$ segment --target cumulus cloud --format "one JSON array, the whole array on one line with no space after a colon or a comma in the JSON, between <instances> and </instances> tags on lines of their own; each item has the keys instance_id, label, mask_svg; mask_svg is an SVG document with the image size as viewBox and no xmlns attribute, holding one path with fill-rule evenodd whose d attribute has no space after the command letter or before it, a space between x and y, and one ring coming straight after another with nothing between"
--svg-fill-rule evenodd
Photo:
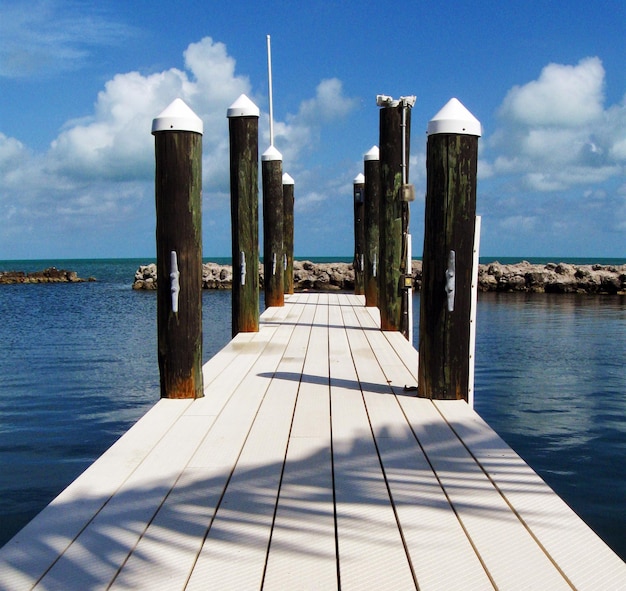
<instances>
[{"instance_id":1,"label":"cumulus cloud","mask_svg":"<svg viewBox=\"0 0 626 591\"><path fill-rule=\"evenodd\" d=\"M546 192L563 190L582 184L598 183L623 174L626 161L626 104L604 107L605 72L600 60L595 57L584 59L575 65L550 64L543 69L538 79L513 88L508 92L499 110L499 128L487 141L487 150L498 153L494 159L485 163L482 168L490 175L519 175L521 185L533 190Z\"/></svg>"},{"instance_id":2,"label":"cumulus cloud","mask_svg":"<svg viewBox=\"0 0 626 591\"><path fill-rule=\"evenodd\" d=\"M600 59L594 57L581 60L576 66L556 64L550 64L544 67L538 79L521 86L516 86L510 90L504 100L500 110L503 117L526 126L558 126L568 128L575 127L595 121L602 114L604 78L605 73Z\"/></svg>"},{"instance_id":3,"label":"cumulus cloud","mask_svg":"<svg viewBox=\"0 0 626 591\"><path fill-rule=\"evenodd\" d=\"M57 172L79 178L93 178L131 181L150 178L153 170L153 139L150 134L152 120L175 98L182 98L203 120L205 126L204 141L205 178L209 181L215 178L209 173L222 170L227 163L223 148L227 135L226 109L240 93L250 93L250 85L248 79L235 73L235 60L228 55L225 46L207 37L189 46L185 53L186 71L174 68L147 76L134 72L117 75L106 83L104 90L99 93L93 116L81 121L71 121L52 144L50 152L50 167ZM228 178L226 174L220 174L219 181L223 182Z\"/></svg>"},{"instance_id":4,"label":"cumulus cloud","mask_svg":"<svg viewBox=\"0 0 626 591\"><path fill-rule=\"evenodd\" d=\"M339 120L345 117L357 107L358 100L345 95L342 82L336 78L322 80L317 86L314 97L303 100L299 106L297 113L287 115L284 122L276 122L274 126L275 140L281 151L285 160L297 160L303 152L317 145L320 139L320 132L323 125ZM265 137L268 142L269 137Z\"/></svg>"},{"instance_id":5,"label":"cumulus cloud","mask_svg":"<svg viewBox=\"0 0 626 591\"><path fill-rule=\"evenodd\" d=\"M172 68L147 75L135 71L118 74L108 81L98 95L92 113L86 117L68 121L45 153L32 153L17 139L0 135L0 218L14 220L21 216L22 227L27 227L31 220L36 225L54 217L55 225L70 227L91 219L103 226L137 217L153 194L154 156L154 139L150 133L152 121L174 98L181 98L203 119L203 193L210 197L209 208L227 209L229 189L229 150L227 109L242 92L255 99L249 78L236 72L236 63L224 44L207 37L189 45L184 53L184 68ZM277 144L289 165L302 169L297 161L303 150L312 150L319 141L322 125L346 116L357 103L344 94L341 82L337 79L321 80L312 98L307 98L283 121L275 122ZM327 193L320 191L303 199L302 206L322 200ZM262 114L260 145L268 129L267 115Z\"/></svg>"}]
</instances>

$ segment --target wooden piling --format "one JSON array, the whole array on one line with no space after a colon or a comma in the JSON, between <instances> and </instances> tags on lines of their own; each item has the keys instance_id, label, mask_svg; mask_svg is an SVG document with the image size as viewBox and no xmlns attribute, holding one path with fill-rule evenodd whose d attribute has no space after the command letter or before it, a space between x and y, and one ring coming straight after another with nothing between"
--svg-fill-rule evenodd
<instances>
[{"instance_id":1,"label":"wooden piling","mask_svg":"<svg viewBox=\"0 0 626 591\"><path fill-rule=\"evenodd\" d=\"M157 295L158 360L160 373L161 398L199 398L203 396L202 367L202 243L201 220L202 166L202 122L182 100L176 99L153 121L152 132L155 137L155 155L156 165L155 182L157 273L158 280Z\"/></svg>"},{"instance_id":2,"label":"wooden piling","mask_svg":"<svg viewBox=\"0 0 626 591\"><path fill-rule=\"evenodd\" d=\"M354 252L353 265L355 281L354 294L359 295L364 295L364 271L365 267L364 206L365 178L363 174L359 173L353 180L354 223Z\"/></svg>"},{"instance_id":3,"label":"wooden piling","mask_svg":"<svg viewBox=\"0 0 626 591\"><path fill-rule=\"evenodd\" d=\"M294 180L289 174L284 173L282 178L283 188L283 231L284 253L284 294L294 294L294 193Z\"/></svg>"},{"instance_id":4,"label":"wooden piling","mask_svg":"<svg viewBox=\"0 0 626 591\"><path fill-rule=\"evenodd\" d=\"M364 282L365 304L369 307L376 307L378 303L378 280L379 250L379 227L380 205L380 169L379 150L377 146L373 146L364 156L364 240L365 244L364 251L365 255Z\"/></svg>"},{"instance_id":5,"label":"wooden piling","mask_svg":"<svg viewBox=\"0 0 626 591\"><path fill-rule=\"evenodd\" d=\"M468 399L470 364L470 324L475 233L478 138L481 134L481 123L456 99L451 99L429 123L427 146L427 184L420 317L418 383L418 396L434 399Z\"/></svg>"},{"instance_id":6,"label":"wooden piling","mask_svg":"<svg viewBox=\"0 0 626 591\"><path fill-rule=\"evenodd\" d=\"M259 328L259 276L258 211L258 131L259 109L246 95L241 95L226 112L229 122L230 144L231 229L232 237L232 265L233 269L232 292L232 333L233 337L240 332L257 332Z\"/></svg>"},{"instance_id":7,"label":"wooden piling","mask_svg":"<svg viewBox=\"0 0 626 591\"><path fill-rule=\"evenodd\" d=\"M263 215L264 250L263 248L265 307L280 306L284 306L283 223L284 223L283 208L282 163L282 155L273 145L262 154Z\"/></svg>"},{"instance_id":8,"label":"wooden piling","mask_svg":"<svg viewBox=\"0 0 626 591\"><path fill-rule=\"evenodd\" d=\"M381 329L400 331L402 327L402 317L403 293L405 289L404 274L406 265L404 232L408 217L408 203L402 199L403 180L408 183L408 169L404 169L404 180L402 162L408 163L409 159L410 118L411 110L401 101L394 101L388 97L384 97L380 114L380 179L381 186L379 224L379 241L380 261L378 270L379 282L378 306L381 314ZM403 133L407 142L403 143ZM403 157L403 144L406 150Z\"/></svg>"}]
</instances>

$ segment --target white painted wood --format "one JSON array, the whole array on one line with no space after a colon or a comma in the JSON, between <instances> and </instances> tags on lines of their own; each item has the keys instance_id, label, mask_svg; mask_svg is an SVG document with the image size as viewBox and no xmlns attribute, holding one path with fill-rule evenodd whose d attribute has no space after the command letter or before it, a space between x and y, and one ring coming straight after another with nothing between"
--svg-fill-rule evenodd
<instances>
[{"instance_id":1,"label":"white painted wood","mask_svg":"<svg viewBox=\"0 0 626 591\"><path fill-rule=\"evenodd\" d=\"M330 455L329 437L294 437L290 438L284 473L273 531L263 589L267 591L281 591L285 589L318 589L323 591L337 589L337 565L336 561L331 460Z\"/></svg>"},{"instance_id":2,"label":"white painted wood","mask_svg":"<svg viewBox=\"0 0 626 591\"><path fill-rule=\"evenodd\" d=\"M626 565L571 509L469 406L459 401L437 401L436 406L483 468L495 482L497 487L525 525L537 539L577 589L592 589L614 590L623 589L626 578Z\"/></svg>"},{"instance_id":3,"label":"white painted wood","mask_svg":"<svg viewBox=\"0 0 626 591\"><path fill-rule=\"evenodd\" d=\"M182 469L197 447L203 433L199 427L205 417L181 417L117 491L114 497L102 508L43 578L40 584L45 588L68 589L87 589L107 586L128 556L174 484Z\"/></svg>"},{"instance_id":4,"label":"white painted wood","mask_svg":"<svg viewBox=\"0 0 626 591\"><path fill-rule=\"evenodd\" d=\"M316 305L307 353L298 395L269 553L263 589L267 591L289 589L337 589L337 579L331 457L330 412L328 374L328 307ZM315 303L325 298L315 296Z\"/></svg>"},{"instance_id":5,"label":"white painted wood","mask_svg":"<svg viewBox=\"0 0 626 591\"><path fill-rule=\"evenodd\" d=\"M239 526L243 523L252 528L259 520L261 501L253 507L255 499L264 499L249 483L252 478L251 473L267 473L272 461L280 457L279 476L291 415L290 411L284 422L286 430L277 442L274 436L280 429L280 416L275 424L271 423L271 412L279 410L270 404L270 414L262 408L253 416L258 404L248 399L249 413L242 412L238 397L229 398L221 420L228 424L229 417L237 415L239 420L238 428L230 429L227 437L220 441L224 433L219 428L208 433L203 443L203 449L218 442L220 450L206 470L199 470L197 455L181 478L182 485L172 492L126 564L122 575L114 588L135 588L138 584L147 588L178 589L183 587L194 564L198 570L189 583L192 589L197 582L207 583L203 574L209 572L213 581L219 580L219 572L212 571L211 566L215 567L213 540L220 539L226 529L239 542L236 547L239 554L249 547L245 533ZM256 363L239 367L239 384L241 388L255 388L264 403L271 390L271 377L275 361L280 360L283 348L293 332L293 326L287 326L265 332L265 336L275 336L275 352L267 357L260 358L259 354L253 354ZM243 459L243 464L238 476L230 478L234 463ZM231 561L221 553L221 566L229 570L232 566ZM179 508L192 505L194 510L181 516ZM265 525L268 537L274 505L268 508L270 522ZM272 443L283 447L271 458L266 450L276 451ZM210 535L206 540L211 549L203 549L203 541L208 530ZM167 551L170 544L187 551ZM158 566L154 567L146 557L154 557ZM259 582L265 559L265 551L262 555ZM223 510L221 519L216 510L218 503ZM246 442L241 457L237 458L238 451ZM242 479L248 483L246 487L237 483ZM178 522L186 523L186 528L177 527ZM253 450L256 460L252 460L249 450ZM226 588L223 579L218 588ZM261 418L250 426L248 421ZM266 373L262 371L266 366L270 371ZM223 492L228 482L229 489ZM202 559L207 556L211 558L207 561ZM216 379L213 384L220 387ZM263 444L269 439L270 445Z\"/></svg>"},{"instance_id":6,"label":"white painted wood","mask_svg":"<svg viewBox=\"0 0 626 591\"><path fill-rule=\"evenodd\" d=\"M376 362L365 338L348 341L349 336L363 335L362 331L356 329L330 328L331 385L333 448L340 576L342 588L360 588L366 580L371 589L416 589L408 558L405 552L375 445L363 399L362 389L368 391L376 387L371 382L359 381L354 364L357 359L363 359L365 364ZM337 312L331 318L330 326L358 326L352 307L335 307L330 309ZM384 388L388 393L389 389L385 384Z\"/></svg>"},{"instance_id":7,"label":"white painted wood","mask_svg":"<svg viewBox=\"0 0 626 591\"><path fill-rule=\"evenodd\" d=\"M0 588L15 589L30 588L34 583L68 547L101 508L116 492L120 486L146 457L191 402L179 400L161 400L152 408L102 456L60 494L55 499L0 550Z\"/></svg>"},{"instance_id":8,"label":"white painted wood","mask_svg":"<svg viewBox=\"0 0 626 591\"><path fill-rule=\"evenodd\" d=\"M314 312L302 304L294 308L302 315L269 386L232 476L203 545L188 585L187 590L213 588L223 590L261 588L272 524L299 382L292 377L301 374L309 338L310 322L306 318Z\"/></svg>"},{"instance_id":9,"label":"white painted wood","mask_svg":"<svg viewBox=\"0 0 626 591\"><path fill-rule=\"evenodd\" d=\"M417 442L395 397L391 392L391 385L404 382L408 373L406 368L381 332L365 331L348 331L351 349L363 349L365 341L375 345L370 355L360 355L354 359L358 377L363 384L389 384L385 390L375 391L364 386L363 394L368 414L403 537L420 590L435 589L493 589L492 585L480 561L473 550L444 492Z\"/></svg>"},{"instance_id":10,"label":"white painted wood","mask_svg":"<svg viewBox=\"0 0 626 591\"><path fill-rule=\"evenodd\" d=\"M518 519L489 479L441 417L431 401L406 397L397 397L430 463L436 472L449 499L474 546L498 588L509 589L527 588L548 589L572 589Z\"/></svg>"}]
</instances>

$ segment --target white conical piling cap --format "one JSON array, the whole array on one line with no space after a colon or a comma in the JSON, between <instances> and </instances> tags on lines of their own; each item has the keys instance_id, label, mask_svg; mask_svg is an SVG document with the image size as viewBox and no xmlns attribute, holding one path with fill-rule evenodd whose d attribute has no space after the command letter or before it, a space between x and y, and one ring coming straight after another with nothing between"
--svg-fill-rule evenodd
<instances>
[{"instance_id":1,"label":"white conical piling cap","mask_svg":"<svg viewBox=\"0 0 626 591\"><path fill-rule=\"evenodd\" d=\"M364 161L374 161L379 160L380 156L379 155L379 150L378 146L373 146L369 151L364 154Z\"/></svg>"},{"instance_id":2,"label":"white conical piling cap","mask_svg":"<svg viewBox=\"0 0 626 591\"><path fill-rule=\"evenodd\" d=\"M361 173L360 173L354 178L353 183L354 184L364 184L365 182L365 178L363 174Z\"/></svg>"},{"instance_id":3,"label":"white conical piling cap","mask_svg":"<svg viewBox=\"0 0 626 591\"><path fill-rule=\"evenodd\" d=\"M274 146L270 146L261 156L262 161L282 161L282 155Z\"/></svg>"},{"instance_id":4,"label":"white conical piling cap","mask_svg":"<svg viewBox=\"0 0 626 591\"><path fill-rule=\"evenodd\" d=\"M294 185L295 183L294 179L287 173L284 173L282 177L282 184L285 185Z\"/></svg>"},{"instance_id":5,"label":"white conical piling cap","mask_svg":"<svg viewBox=\"0 0 626 591\"><path fill-rule=\"evenodd\" d=\"M227 110L227 118L238 117L243 117L247 116L252 117L260 117L260 110L245 94L241 94L238 98Z\"/></svg>"},{"instance_id":6,"label":"white conical piling cap","mask_svg":"<svg viewBox=\"0 0 626 591\"><path fill-rule=\"evenodd\" d=\"M457 98L453 98L428 122L427 135L442 134L452 134L482 136L482 131L481 124L461 102Z\"/></svg>"},{"instance_id":7,"label":"white conical piling cap","mask_svg":"<svg viewBox=\"0 0 626 591\"><path fill-rule=\"evenodd\" d=\"M182 99L177 98L160 114L153 120L152 127L152 134L159 132L170 131L188 131L203 134L203 122L186 104Z\"/></svg>"}]
</instances>

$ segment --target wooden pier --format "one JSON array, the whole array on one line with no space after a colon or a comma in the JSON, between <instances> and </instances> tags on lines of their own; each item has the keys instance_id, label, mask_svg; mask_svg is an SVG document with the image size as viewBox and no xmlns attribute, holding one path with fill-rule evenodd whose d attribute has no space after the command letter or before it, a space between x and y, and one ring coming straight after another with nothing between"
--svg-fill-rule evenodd
<instances>
[{"instance_id":1,"label":"wooden pier","mask_svg":"<svg viewBox=\"0 0 626 591\"><path fill-rule=\"evenodd\" d=\"M403 387L416 385L418 353L398 332L381 332L376 308L364 308L362 296L307 293L287 296L284 307L269 308L262 316L259 333L241 333L203 367L205 397L197 400L162 400L0 551L0 590L61 589L238 590L355 589L390 590L567 589L614 590L626 588L626 566L465 402L421 400Z\"/></svg>"}]
</instances>

